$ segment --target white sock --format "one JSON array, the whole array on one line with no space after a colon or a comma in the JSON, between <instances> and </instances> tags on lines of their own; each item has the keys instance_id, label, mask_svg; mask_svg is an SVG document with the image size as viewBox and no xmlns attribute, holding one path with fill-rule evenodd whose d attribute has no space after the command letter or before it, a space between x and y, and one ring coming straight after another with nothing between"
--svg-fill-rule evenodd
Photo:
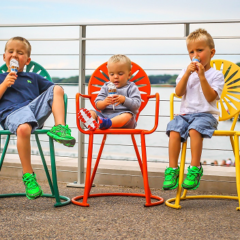
<instances>
[{"instance_id":1,"label":"white sock","mask_svg":"<svg viewBox=\"0 0 240 240\"><path fill-rule=\"evenodd\" d=\"M197 167L200 169L201 169L201 166L194 166ZM194 167L190 165L190 168Z\"/></svg>"}]
</instances>

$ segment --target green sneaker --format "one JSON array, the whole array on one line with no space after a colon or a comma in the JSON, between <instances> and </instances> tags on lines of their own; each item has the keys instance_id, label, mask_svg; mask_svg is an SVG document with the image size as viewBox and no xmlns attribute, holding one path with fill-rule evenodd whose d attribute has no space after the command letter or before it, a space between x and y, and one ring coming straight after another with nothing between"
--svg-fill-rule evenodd
<instances>
[{"instance_id":1,"label":"green sneaker","mask_svg":"<svg viewBox=\"0 0 240 240\"><path fill-rule=\"evenodd\" d=\"M74 146L76 141L74 137L71 136L71 131L68 127L68 125L65 126L61 125L56 125L58 126L53 126L51 130L47 132L47 135L51 137L52 138L56 141L63 144L64 145L69 147L73 147Z\"/></svg>"},{"instance_id":2,"label":"green sneaker","mask_svg":"<svg viewBox=\"0 0 240 240\"><path fill-rule=\"evenodd\" d=\"M31 174L29 173L25 173L22 178L23 181L25 185L26 191L26 197L31 200L39 197L42 196L43 192L41 188L37 182L36 179L36 175L35 173Z\"/></svg>"},{"instance_id":3,"label":"green sneaker","mask_svg":"<svg viewBox=\"0 0 240 240\"><path fill-rule=\"evenodd\" d=\"M199 168L194 166L191 169L189 165L188 170L188 172L186 177L184 181L183 182L182 187L185 189L190 190L194 190L198 188L200 183L201 176L203 175L203 170L202 165L200 169Z\"/></svg>"},{"instance_id":4,"label":"green sneaker","mask_svg":"<svg viewBox=\"0 0 240 240\"><path fill-rule=\"evenodd\" d=\"M170 167L166 168L165 173L165 178L163 184L163 190L169 190L174 189L178 187L179 171L179 165L177 169L174 169Z\"/></svg>"}]
</instances>

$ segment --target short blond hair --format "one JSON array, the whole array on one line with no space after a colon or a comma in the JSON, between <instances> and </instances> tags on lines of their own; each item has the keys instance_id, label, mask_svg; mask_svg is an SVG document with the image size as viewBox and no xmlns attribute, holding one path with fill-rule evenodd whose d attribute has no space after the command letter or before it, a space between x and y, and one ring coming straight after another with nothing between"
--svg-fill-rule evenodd
<instances>
[{"instance_id":1,"label":"short blond hair","mask_svg":"<svg viewBox=\"0 0 240 240\"><path fill-rule=\"evenodd\" d=\"M10 41L20 41L24 43L26 45L28 57L30 57L31 53L31 45L28 40L22 37L16 36L18 37L14 37L8 40L5 45L5 51L6 53L7 45Z\"/></svg>"},{"instance_id":2,"label":"short blond hair","mask_svg":"<svg viewBox=\"0 0 240 240\"><path fill-rule=\"evenodd\" d=\"M126 55L116 54L118 55L114 55L111 57L110 58L108 61L108 65L110 63L122 62L125 62L127 65L130 72L131 70L131 61Z\"/></svg>"},{"instance_id":3,"label":"short blond hair","mask_svg":"<svg viewBox=\"0 0 240 240\"><path fill-rule=\"evenodd\" d=\"M191 41L194 41L202 39L206 40L208 45L210 48L211 49L215 48L214 40L213 39L211 35L204 29L198 28L200 29L198 29L194 31L189 34L186 40L187 44Z\"/></svg>"}]
</instances>

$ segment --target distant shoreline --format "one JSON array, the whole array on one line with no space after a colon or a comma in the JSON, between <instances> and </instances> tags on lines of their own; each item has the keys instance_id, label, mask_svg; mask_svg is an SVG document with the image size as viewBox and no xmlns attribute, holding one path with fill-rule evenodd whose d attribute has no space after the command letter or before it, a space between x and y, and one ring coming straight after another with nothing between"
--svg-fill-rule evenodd
<instances>
[{"instance_id":1,"label":"distant shoreline","mask_svg":"<svg viewBox=\"0 0 240 240\"><path fill-rule=\"evenodd\" d=\"M151 87L163 87L161 88L170 87L175 88L176 86L177 85L165 84L151 84ZM69 83L54 83L57 84L65 86L78 86L78 84L72 83L73 84Z\"/></svg>"},{"instance_id":2,"label":"distant shoreline","mask_svg":"<svg viewBox=\"0 0 240 240\"><path fill-rule=\"evenodd\" d=\"M152 87L171 87L175 88L176 86L177 85L167 84L151 84Z\"/></svg>"}]
</instances>

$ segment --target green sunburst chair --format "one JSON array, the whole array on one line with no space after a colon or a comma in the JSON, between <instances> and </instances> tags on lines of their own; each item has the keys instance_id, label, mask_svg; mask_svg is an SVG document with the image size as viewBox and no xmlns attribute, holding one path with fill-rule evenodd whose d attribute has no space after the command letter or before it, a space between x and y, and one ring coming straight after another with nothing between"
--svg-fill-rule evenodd
<instances>
[{"instance_id":1,"label":"green sunburst chair","mask_svg":"<svg viewBox=\"0 0 240 240\"><path fill-rule=\"evenodd\" d=\"M56 202L53 206L58 207L66 205L70 203L70 199L68 197L64 196L60 196L59 193L57 182L57 175L56 170L55 155L54 146L52 138L49 137L50 158L51 160L52 179L51 179L47 166L39 139L38 135L41 134L45 134L51 129L38 129L33 132L35 136L40 156L41 156L42 161L47 178L51 192L51 194L43 194L42 197L46 197L55 198ZM48 80L52 82L51 78L47 71L39 64L33 61L31 61L29 65L26 66L26 72L33 72L38 74L42 76ZM0 172L3 163L8 146L10 138L10 135L14 135L8 130L0 130L0 151L1 149L1 136L3 135L7 135L5 143L3 150L1 154L0 165ZM10 194L2 194L1 193L0 198L14 197L21 196L26 196L26 194L24 193L12 193ZM65 112L65 120L66 122L67 102L67 96L68 95L64 94ZM6 64L5 64L0 67L0 73L2 73L7 72L7 68ZM63 201L60 200L65 200Z\"/></svg>"}]
</instances>

